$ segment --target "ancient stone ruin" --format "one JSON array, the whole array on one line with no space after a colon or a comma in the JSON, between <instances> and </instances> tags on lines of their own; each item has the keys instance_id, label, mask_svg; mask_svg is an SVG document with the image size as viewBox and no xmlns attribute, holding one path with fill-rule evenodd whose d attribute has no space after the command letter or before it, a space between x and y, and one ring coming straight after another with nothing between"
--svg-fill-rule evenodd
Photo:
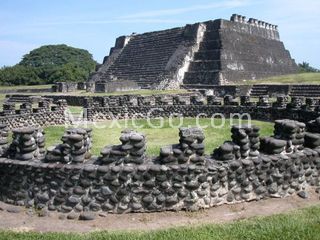
<instances>
[{"instance_id":1,"label":"ancient stone ruin","mask_svg":"<svg viewBox=\"0 0 320 240\"><path fill-rule=\"evenodd\" d=\"M200 113L202 117L211 117L218 114L223 114L226 118L243 114L242 119L246 119L247 115L252 119L270 121L286 118L299 121L306 122L319 117L320 103L319 99L299 97L293 97L289 100L288 96L284 95L278 95L275 100L270 99L268 95L263 95L258 98L258 101L254 101L247 95L240 96L240 100L234 98L230 95L226 95L222 98L210 95L206 96L192 93L194 94L167 94L147 96L135 95L109 96L89 97L84 97L83 102L85 119L89 121L99 121L111 119L146 118L169 117L174 115L180 115L186 117L197 117Z\"/></svg>"},{"instance_id":2,"label":"ancient stone ruin","mask_svg":"<svg viewBox=\"0 0 320 240\"><path fill-rule=\"evenodd\" d=\"M3 111L0 112L0 124L5 125L10 129L22 127L37 126L44 126L64 124L69 123L69 118L65 116L65 111L68 107L67 102L63 99L57 99L53 104L53 100L51 98L47 98L36 96L31 97L22 95L22 97L17 100L13 101L9 97L3 105ZM18 107L18 109L15 108Z\"/></svg>"},{"instance_id":3,"label":"ancient stone ruin","mask_svg":"<svg viewBox=\"0 0 320 240\"><path fill-rule=\"evenodd\" d=\"M91 130L78 128L67 129L62 138L62 143L44 150L45 134L40 128L21 128L13 130L13 140L8 139L8 128L4 125L0 126L1 143L0 148L0 200L10 204L61 212L74 219L84 212L107 212L111 213L148 212L171 210L196 210L224 204L230 204L273 197L285 197L295 193L306 192L312 187L320 187L320 117L305 124L294 120L279 120L275 122L274 135L270 137L260 137L260 129L253 125L243 125L233 126L231 130L231 139L212 151L212 155L205 155L204 134L200 128L179 128L179 143L169 146L162 147L158 156L152 157L145 155L147 141L143 134L130 130L123 131L120 137L121 144L108 146L102 149L100 156L91 156L92 137Z\"/></svg>"},{"instance_id":4,"label":"ancient stone ruin","mask_svg":"<svg viewBox=\"0 0 320 240\"><path fill-rule=\"evenodd\" d=\"M297 67L288 50L284 49L284 45L280 40L277 26L263 21L251 18L246 21L246 17L234 14L230 20L219 19L161 31L134 34L117 38L115 45L110 51L109 56L105 57L103 64L90 78L87 84L87 90L91 91L102 92L139 89L140 88L175 89L182 87L197 87L201 85L222 85L228 83L235 83L240 80L249 80L297 72Z\"/></svg>"}]
</instances>

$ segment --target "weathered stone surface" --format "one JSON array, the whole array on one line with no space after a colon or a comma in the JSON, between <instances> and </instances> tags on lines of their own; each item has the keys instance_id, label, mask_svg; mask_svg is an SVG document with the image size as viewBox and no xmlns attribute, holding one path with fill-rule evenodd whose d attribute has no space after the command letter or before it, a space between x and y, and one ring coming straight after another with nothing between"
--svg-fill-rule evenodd
<instances>
[{"instance_id":1,"label":"weathered stone surface","mask_svg":"<svg viewBox=\"0 0 320 240\"><path fill-rule=\"evenodd\" d=\"M91 212L84 212L80 214L79 219L80 220L88 221L96 219L95 218L95 214Z\"/></svg>"},{"instance_id":2,"label":"weathered stone surface","mask_svg":"<svg viewBox=\"0 0 320 240\"><path fill-rule=\"evenodd\" d=\"M160 163L165 164L175 164L177 163L182 164L195 163L193 164L203 165L205 162L205 158L203 157L204 153L204 146L203 142L205 138L203 131L199 128L179 128L179 136L180 138L179 143L171 146L162 147L160 150L160 155L159 159Z\"/></svg>"},{"instance_id":3,"label":"weathered stone surface","mask_svg":"<svg viewBox=\"0 0 320 240\"><path fill-rule=\"evenodd\" d=\"M64 163L46 163L47 160L35 158L28 161L22 161L18 159L0 158L0 200L15 205L33 207L44 212L48 210L62 212L70 219L85 218L79 214L91 216L103 212L121 213L132 212L144 212L187 209L192 210L211 207L220 204L256 200L271 197L284 197L294 193L305 197L309 186L318 186L320 165L319 148L317 144L312 145L308 140L317 139L317 132L304 132L305 125L301 123L292 121L277 121L278 125L275 129L275 135L267 140L261 139L261 146L255 146L259 141L259 128L247 125L235 126L231 129L232 141L225 142L221 147L217 148L211 156L198 151L203 149L204 134L199 128L181 128L179 134L179 143L162 149L159 157L148 157L144 155L146 140L144 135L131 131L124 131L120 138L121 144L119 148L111 147L111 151L104 151L101 157L112 158L109 164L95 158L78 164ZM87 149L85 136L92 136L86 129L69 129L62 138L70 145L68 155L74 150ZM32 132L27 134L16 131L17 136L13 139L23 147L35 145L39 142ZM143 148L143 162L136 154L132 154L134 149ZM295 144L290 140L295 139L305 139ZM52 147L47 156L57 149ZM120 148L129 144L133 147ZM67 142L69 135L73 136L71 140ZM266 152L267 146L273 147ZM252 157L251 152L257 153Z\"/></svg>"},{"instance_id":4,"label":"weathered stone surface","mask_svg":"<svg viewBox=\"0 0 320 240\"><path fill-rule=\"evenodd\" d=\"M128 88L135 84L144 88L170 89L179 88L182 82L186 85L220 85L245 79L256 79L288 73L293 73L297 71L297 66L279 38L279 32L272 24L264 25L255 24L248 21L240 21L217 19L217 20L194 24L183 27L141 34L134 34L117 38L115 46L110 50L110 56L106 57L103 65L88 80L89 91L108 91L108 88L118 88L112 85L124 85L120 82L132 82L132 84L126 84ZM185 58L192 53L192 59L186 62ZM178 99L174 102L183 102ZM158 57L154 58L155 52ZM143 51L136 50L141 48ZM120 86L119 90L124 89Z\"/></svg>"},{"instance_id":5,"label":"weathered stone surface","mask_svg":"<svg viewBox=\"0 0 320 240\"><path fill-rule=\"evenodd\" d=\"M308 193L305 191L300 191L296 194L301 198L306 199L308 198Z\"/></svg>"}]
</instances>

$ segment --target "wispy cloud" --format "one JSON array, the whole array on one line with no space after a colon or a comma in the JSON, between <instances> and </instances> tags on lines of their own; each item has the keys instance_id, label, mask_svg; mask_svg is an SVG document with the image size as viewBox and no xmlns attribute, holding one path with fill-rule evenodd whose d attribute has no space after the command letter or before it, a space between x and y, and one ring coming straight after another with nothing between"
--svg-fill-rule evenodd
<instances>
[{"instance_id":1,"label":"wispy cloud","mask_svg":"<svg viewBox=\"0 0 320 240\"><path fill-rule=\"evenodd\" d=\"M59 21L43 22L31 24L28 25L37 26L45 26L66 25L80 25L84 24L89 25L108 24L117 23L181 23L185 22L183 20L173 19L152 19L137 18L133 19L120 19L100 20L75 20L67 21L69 20L63 21Z\"/></svg>"},{"instance_id":2,"label":"wispy cloud","mask_svg":"<svg viewBox=\"0 0 320 240\"><path fill-rule=\"evenodd\" d=\"M174 18L170 19L161 17L173 16L186 13L195 12L203 10L214 9L223 9L234 8L244 6L249 4L250 0L225 0L217 3L213 3L198 5L193 5L188 7L167 9L146 11L128 15L126 15L111 19L105 19L101 20L97 19L83 19L79 20L69 19L65 19L62 21L52 21L46 22L40 21L31 25L35 26L43 26L66 25L79 25L83 24L90 25L119 23L183 23L186 21Z\"/></svg>"},{"instance_id":3,"label":"wispy cloud","mask_svg":"<svg viewBox=\"0 0 320 240\"><path fill-rule=\"evenodd\" d=\"M119 17L121 19L127 19L146 18L160 17L167 16L176 15L185 13L211 9L226 8L234 8L244 6L248 4L250 2L247 0L228 0L226 1L221 1L217 3L212 3L200 5L195 5L187 7L157 10L147 11L142 12Z\"/></svg>"}]
</instances>

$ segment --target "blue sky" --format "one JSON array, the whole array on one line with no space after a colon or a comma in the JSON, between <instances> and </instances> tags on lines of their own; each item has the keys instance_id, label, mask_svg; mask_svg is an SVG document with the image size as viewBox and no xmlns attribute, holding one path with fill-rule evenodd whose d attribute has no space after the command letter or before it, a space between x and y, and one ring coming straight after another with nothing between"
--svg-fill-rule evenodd
<instances>
[{"instance_id":1,"label":"blue sky","mask_svg":"<svg viewBox=\"0 0 320 240\"><path fill-rule=\"evenodd\" d=\"M247 18L253 17L270 23L279 25L280 36L286 47L297 62L307 61L314 67L320 68L320 0L260 0L256 1L250 0L130 0L110 1L96 0L0 0L0 66L7 65L13 65L20 61L22 56L37 47L48 44L59 44L64 43L71 46L87 49L98 62L102 62L103 57L109 53L109 49L114 45L115 38L121 35L128 35L134 32L140 33L149 31L158 30L219 18L229 19L232 13L236 13L247 16Z\"/></svg>"}]
</instances>

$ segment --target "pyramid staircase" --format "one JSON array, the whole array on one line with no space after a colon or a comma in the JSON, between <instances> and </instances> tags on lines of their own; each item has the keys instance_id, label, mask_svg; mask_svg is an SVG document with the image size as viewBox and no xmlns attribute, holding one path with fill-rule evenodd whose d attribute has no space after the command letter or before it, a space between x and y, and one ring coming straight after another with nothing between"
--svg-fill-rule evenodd
<instances>
[{"instance_id":1,"label":"pyramid staircase","mask_svg":"<svg viewBox=\"0 0 320 240\"><path fill-rule=\"evenodd\" d=\"M221 42L219 39L219 33L214 27L207 23L206 30L203 40L200 44L199 49L194 55L194 59L190 63L188 70L185 74L183 82L184 85L202 84L211 85L220 85L219 78L219 71L221 68L220 53L221 55Z\"/></svg>"}]
</instances>

